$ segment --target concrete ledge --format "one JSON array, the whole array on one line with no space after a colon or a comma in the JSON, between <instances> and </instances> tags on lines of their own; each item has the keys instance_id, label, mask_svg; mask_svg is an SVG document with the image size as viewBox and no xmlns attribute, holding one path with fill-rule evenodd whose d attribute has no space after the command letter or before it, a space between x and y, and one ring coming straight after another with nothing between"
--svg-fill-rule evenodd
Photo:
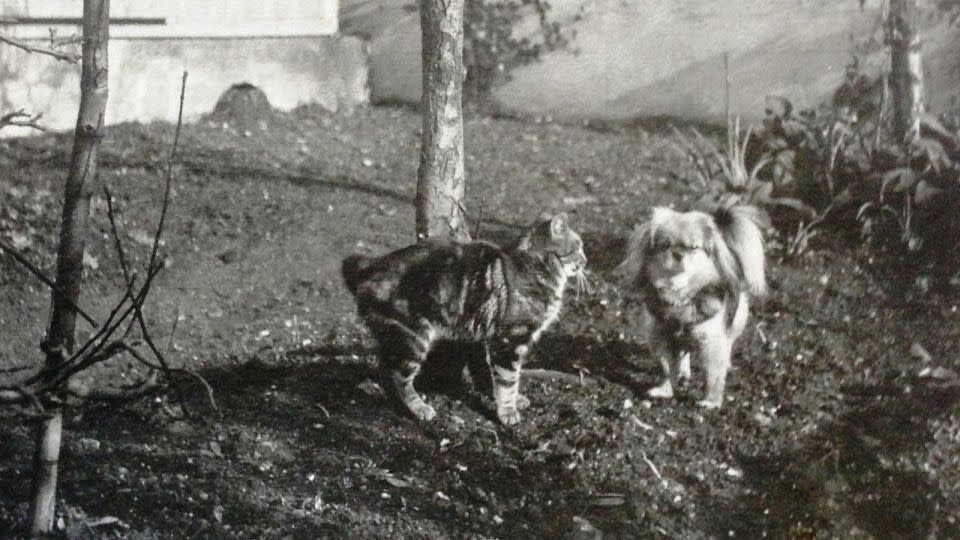
<instances>
[{"instance_id":1,"label":"concrete ledge","mask_svg":"<svg viewBox=\"0 0 960 540\"><path fill-rule=\"evenodd\" d=\"M185 118L193 119L212 110L219 95L234 83L249 82L263 89L273 106L284 111L306 103L317 103L330 110L348 108L369 102L367 50L360 38L345 36L295 38L114 40L109 48L110 90L106 118L108 124L129 121L176 120L182 71L189 71L184 110ZM56 130L72 129L75 125L79 100L79 68L41 55L29 54L12 47L0 47L0 111L23 109L32 113L43 113L43 125ZM0 134L5 136L20 135L25 131L6 128Z\"/></svg>"}]
</instances>

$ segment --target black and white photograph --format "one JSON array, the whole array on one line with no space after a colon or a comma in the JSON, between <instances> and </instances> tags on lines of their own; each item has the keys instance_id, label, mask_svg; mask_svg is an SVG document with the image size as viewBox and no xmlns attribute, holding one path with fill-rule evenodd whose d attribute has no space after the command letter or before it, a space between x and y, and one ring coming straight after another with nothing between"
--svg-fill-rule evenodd
<instances>
[{"instance_id":1,"label":"black and white photograph","mask_svg":"<svg viewBox=\"0 0 960 540\"><path fill-rule=\"evenodd\" d=\"M960 0L0 0L0 539L298 539L960 539Z\"/></svg>"}]
</instances>

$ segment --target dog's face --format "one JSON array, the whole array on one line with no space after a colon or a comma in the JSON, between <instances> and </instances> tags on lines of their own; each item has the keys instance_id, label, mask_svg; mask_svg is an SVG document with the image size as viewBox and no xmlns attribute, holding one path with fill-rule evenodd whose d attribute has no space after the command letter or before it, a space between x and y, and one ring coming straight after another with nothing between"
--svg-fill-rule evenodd
<instances>
[{"instance_id":1,"label":"dog's face","mask_svg":"<svg viewBox=\"0 0 960 540\"><path fill-rule=\"evenodd\" d=\"M721 278L715 260L715 247L719 233L711 216L701 212L690 212L680 213L667 208L654 208L650 221L639 226L631 237L626 258L614 273L620 279L640 279L654 286L661 294L663 300L673 303L688 301L695 293L704 287L718 282Z\"/></svg>"},{"instance_id":2,"label":"dog's face","mask_svg":"<svg viewBox=\"0 0 960 540\"><path fill-rule=\"evenodd\" d=\"M649 282L666 295L664 299L678 302L690 299L700 288L720 281L720 275L710 254L715 231L711 217L699 212L677 213L670 210L668 215L660 215L661 220L653 232L652 245L648 251L644 271Z\"/></svg>"}]
</instances>

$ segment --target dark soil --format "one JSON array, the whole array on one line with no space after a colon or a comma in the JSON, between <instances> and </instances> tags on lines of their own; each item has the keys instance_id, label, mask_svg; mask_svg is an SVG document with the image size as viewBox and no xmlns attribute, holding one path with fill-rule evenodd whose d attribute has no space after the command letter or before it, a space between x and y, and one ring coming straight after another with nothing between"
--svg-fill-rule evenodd
<instances>
[{"instance_id":1,"label":"dark soil","mask_svg":"<svg viewBox=\"0 0 960 540\"><path fill-rule=\"evenodd\" d=\"M196 370L212 385L219 415L197 382L182 381L187 407L202 418L185 422L170 415L182 406L173 391L118 407L90 406L69 409L61 466L60 495L61 532L69 537L180 538L650 538L960 538L960 323L958 291L912 261L900 261L849 241L853 234L822 232L802 257L781 262L783 233L770 239L772 295L757 310L739 347L723 411L698 410L699 386L686 387L674 402L648 402L643 392L658 376L638 327L637 308L605 279L623 251L623 236L651 204L687 204L699 197L681 180L688 171L667 130L604 130L474 117L466 123L468 207L480 236L505 240L543 209L565 209L585 239L596 291L570 299L559 324L534 351L532 369L549 370L523 382L533 405L515 430L498 426L475 369L470 384L461 379L459 366L434 366L420 384L440 414L432 424L418 424L385 395L369 340L337 275L341 258L352 252L379 253L412 241L419 116L408 110L371 108L335 115L306 108L274 114L263 129L242 130L210 120L185 127L163 254L170 262L157 281L146 310L157 340L173 364ZM67 135L0 141L0 237L15 243L42 268L52 269L62 184L71 145ZM134 124L110 128L102 148L100 179L116 193L125 244L142 267L157 220L173 126ZM7 255L0 253L0 369L37 365L50 293ZM14 536L26 517L33 425L27 410L0 409L0 537ZM96 193L83 306L101 320L123 292L102 197ZM129 381L144 371L125 357L90 374L106 381ZM1 374L14 380L29 370Z\"/></svg>"}]
</instances>

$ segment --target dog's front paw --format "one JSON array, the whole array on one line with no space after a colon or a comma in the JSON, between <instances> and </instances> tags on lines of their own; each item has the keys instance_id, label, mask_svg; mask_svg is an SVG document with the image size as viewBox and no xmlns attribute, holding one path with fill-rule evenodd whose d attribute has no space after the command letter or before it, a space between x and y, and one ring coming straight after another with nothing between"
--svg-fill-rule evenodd
<instances>
[{"instance_id":1,"label":"dog's front paw","mask_svg":"<svg viewBox=\"0 0 960 540\"><path fill-rule=\"evenodd\" d=\"M674 397L673 387L670 381L664 381L664 382L648 390L647 395L654 398L667 399Z\"/></svg>"},{"instance_id":2,"label":"dog's front paw","mask_svg":"<svg viewBox=\"0 0 960 540\"><path fill-rule=\"evenodd\" d=\"M407 405L409 409L415 417L422 421L430 421L434 419L436 415L435 409L430 405L421 400L419 402L409 403Z\"/></svg>"},{"instance_id":3,"label":"dog's front paw","mask_svg":"<svg viewBox=\"0 0 960 540\"><path fill-rule=\"evenodd\" d=\"M518 424L522 418L516 407L503 407L497 409L497 416L501 423L507 426L512 426Z\"/></svg>"},{"instance_id":4,"label":"dog's front paw","mask_svg":"<svg viewBox=\"0 0 960 540\"><path fill-rule=\"evenodd\" d=\"M697 402L698 406L707 409L713 410L721 408L722 402L722 398L720 399L704 399Z\"/></svg>"}]
</instances>

